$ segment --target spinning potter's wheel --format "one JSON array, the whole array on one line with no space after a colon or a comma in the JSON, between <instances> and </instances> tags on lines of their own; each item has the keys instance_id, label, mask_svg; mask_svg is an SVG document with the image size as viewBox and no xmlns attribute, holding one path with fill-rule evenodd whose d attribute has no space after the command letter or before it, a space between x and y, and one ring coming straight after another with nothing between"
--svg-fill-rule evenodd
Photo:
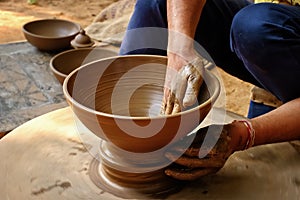
<instances>
[{"instance_id":1,"label":"spinning potter's wheel","mask_svg":"<svg viewBox=\"0 0 300 200\"><path fill-rule=\"evenodd\" d=\"M122 199L99 188L91 179L89 172L91 164L94 159L91 152L95 146L99 148L99 140L95 140L95 136L84 132L78 132L71 109L69 107L51 112L28 122L19 127L0 140L0 189L1 199L17 200L22 199L43 199L47 200L60 199L68 200L85 199ZM300 154L288 143L279 143L281 144L267 145L253 148L243 152L238 152L231 157L222 170L216 174L188 184L181 190L170 195L164 199L250 199L279 199L289 199L294 200L299 199L300 191Z\"/></svg>"},{"instance_id":2,"label":"spinning potter's wheel","mask_svg":"<svg viewBox=\"0 0 300 200\"><path fill-rule=\"evenodd\" d=\"M78 126L81 131L84 126L93 134L101 139L101 144L98 150L99 155L95 155L96 159L91 163L89 174L92 181L100 188L111 193L124 198L133 198L142 197L161 198L180 189L181 183L165 175L164 168L172 163L164 155L166 150L177 141L191 132L204 120L220 93L219 81L213 73L208 71L204 73L201 88L196 103L179 113L168 115L161 115L160 112L163 95L167 64L167 57L150 55L128 55L112 57L95 61L82 66L69 74L64 81L63 90L66 98L78 120Z\"/></svg>"}]
</instances>

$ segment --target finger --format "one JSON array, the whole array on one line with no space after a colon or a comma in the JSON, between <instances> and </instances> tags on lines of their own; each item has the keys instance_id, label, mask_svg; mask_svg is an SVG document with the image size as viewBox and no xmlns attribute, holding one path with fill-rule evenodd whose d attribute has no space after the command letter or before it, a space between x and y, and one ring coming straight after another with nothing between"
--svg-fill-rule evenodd
<instances>
[{"instance_id":1,"label":"finger","mask_svg":"<svg viewBox=\"0 0 300 200\"><path fill-rule=\"evenodd\" d=\"M164 171L166 175L176 179L178 180L187 181L192 181L200 178L206 175L212 174L216 173L219 169L220 168L205 168L189 169L182 170L184 169L172 168L168 168Z\"/></svg>"},{"instance_id":2,"label":"finger","mask_svg":"<svg viewBox=\"0 0 300 200\"><path fill-rule=\"evenodd\" d=\"M174 104L172 114L175 114L181 112L181 107L180 103L176 97Z\"/></svg>"},{"instance_id":3,"label":"finger","mask_svg":"<svg viewBox=\"0 0 300 200\"><path fill-rule=\"evenodd\" d=\"M189 136L187 136L183 138L169 147L168 151L171 152L176 152L177 155L181 155L184 154L188 156L198 156L200 151L208 151L208 152L215 149L212 149L212 147L204 145L203 144L203 139L204 139L207 128L204 128L199 131L199 135L197 132L196 136L193 134Z\"/></svg>"},{"instance_id":4,"label":"finger","mask_svg":"<svg viewBox=\"0 0 300 200\"><path fill-rule=\"evenodd\" d=\"M176 75L176 70L170 67L167 67L167 69L165 77L164 88L164 92L162 108L163 109L161 113L162 114L171 114L173 109L174 102L175 96L174 98L175 93L173 93L171 89L172 87L172 81Z\"/></svg>"},{"instance_id":5,"label":"finger","mask_svg":"<svg viewBox=\"0 0 300 200\"><path fill-rule=\"evenodd\" d=\"M205 154L210 157L217 154L217 150L213 148L206 147L204 146L200 148L199 147L195 147L191 146L187 148L183 146L173 146L169 151L169 153L171 153L175 155L183 155L183 154L190 157L199 157L200 152L201 150L201 155Z\"/></svg>"},{"instance_id":6,"label":"finger","mask_svg":"<svg viewBox=\"0 0 300 200\"><path fill-rule=\"evenodd\" d=\"M195 148L189 147L188 149L177 147L175 148L172 149L172 150L165 153L166 157L173 161L176 161L178 157L184 155L190 157L196 157L198 156L200 151L199 152L199 148Z\"/></svg>"},{"instance_id":7,"label":"finger","mask_svg":"<svg viewBox=\"0 0 300 200\"><path fill-rule=\"evenodd\" d=\"M183 104L185 107L190 106L191 106L196 103L199 91L201 86L203 82L203 77L202 79L203 71L203 61L201 58L197 57L188 64L185 68L188 75L187 85L187 89L185 94L185 98L183 100Z\"/></svg>"},{"instance_id":8,"label":"finger","mask_svg":"<svg viewBox=\"0 0 300 200\"><path fill-rule=\"evenodd\" d=\"M165 115L166 114L168 115L172 113L174 105L175 99L175 94L172 92L170 92L168 96L166 103L167 101L167 103L165 111Z\"/></svg>"},{"instance_id":9,"label":"finger","mask_svg":"<svg viewBox=\"0 0 300 200\"><path fill-rule=\"evenodd\" d=\"M166 105L165 101L164 103L163 101L161 107L160 111L160 115L165 115Z\"/></svg>"},{"instance_id":10,"label":"finger","mask_svg":"<svg viewBox=\"0 0 300 200\"><path fill-rule=\"evenodd\" d=\"M172 69L174 68L168 67L167 68L165 77L164 88L169 89L171 88L171 84L173 79L176 75L176 70Z\"/></svg>"},{"instance_id":11,"label":"finger","mask_svg":"<svg viewBox=\"0 0 300 200\"><path fill-rule=\"evenodd\" d=\"M176 100L178 104L179 107L180 105L180 109L183 110L183 102L184 96L186 92L187 86L187 76L185 76L184 72L180 71L177 75L176 79L175 80L175 84L172 84L174 91L174 92L176 95Z\"/></svg>"},{"instance_id":12,"label":"finger","mask_svg":"<svg viewBox=\"0 0 300 200\"><path fill-rule=\"evenodd\" d=\"M203 82L203 79L200 73L196 72L198 73L191 74L188 79L186 92L185 93L183 101L183 106L186 107L194 105L197 101L197 99L199 92L201 86Z\"/></svg>"},{"instance_id":13,"label":"finger","mask_svg":"<svg viewBox=\"0 0 300 200\"><path fill-rule=\"evenodd\" d=\"M178 158L178 153L177 155L170 152L167 152L165 155L166 158L175 163L189 168L208 167L223 167L223 166L225 163L224 158L224 154L219 154L216 156L207 157L199 159L201 158L197 157L190 157L183 155L179 157Z\"/></svg>"},{"instance_id":14,"label":"finger","mask_svg":"<svg viewBox=\"0 0 300 200\"><path fill-rule=\"evenodd\" d=\"M166 114L167 100L170 93L170 89L165 87L164 89L163 98L161 106L160 114L163 115L165 115Z\"/></svg>"},{"instance_id":15,"label":"finger","mask_svg":"<svg viewBox=\"0 0 300 200\"><path fill-rule=\"evenodd\" d=\"M184 155L191 157L198 157L198 159L201 151L201 155L206 155L206 157L212 157L218 154L216 149L215 148L207 147L204 146L200 148L196 147L191 147L187 149L184 153Z\"/></svg>"}]
</instances>

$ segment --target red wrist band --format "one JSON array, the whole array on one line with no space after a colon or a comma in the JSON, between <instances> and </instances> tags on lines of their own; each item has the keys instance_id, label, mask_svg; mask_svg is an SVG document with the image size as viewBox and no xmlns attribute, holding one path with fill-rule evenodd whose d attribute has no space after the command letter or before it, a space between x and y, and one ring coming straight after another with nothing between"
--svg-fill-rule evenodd
<instances>
[{"instance_id":1,"label":"red wrist band","mask_svg":"<svg viewBox=\"0 0 300 200\"><path fill-rule=\"evenodd\" d=\"M250 121L246 120L239 120L240 122L244 122L243 123L247 128L248 134L248 138L245 146L244 149L245 150L253 146L254 145L255 135L255 131Z\"/></svg>"}]
</instances>

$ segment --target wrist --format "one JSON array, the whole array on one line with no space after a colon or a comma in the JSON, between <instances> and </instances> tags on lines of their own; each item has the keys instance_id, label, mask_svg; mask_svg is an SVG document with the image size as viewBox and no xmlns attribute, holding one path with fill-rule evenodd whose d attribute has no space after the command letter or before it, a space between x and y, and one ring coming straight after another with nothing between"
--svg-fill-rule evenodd
<instances>
[{"instance_id":1,"label":"wrist","mask_svg":"<svg viewBox=\"0 0 300 200\"><path fill-rule=\"evenodd\" d=\"M247 129L248 136L246 144L244 148L245 150L253 146L254 145L255 135L255 131L250 120L240 120L240 122L242 122L245 126Z\"/></svg>"},{"instance_id":2,"label":"wrist","mask_svg":"<svg viewBox=\"0 0 300 200\"><path fill-rule=\"evenodd\" d=\"M231 137L231 141L232 149L235 151L239 151L244 150L249 148L254 145L253 144L255 135L254 129L253 129L250 121L244 120L236 120L227 126L229 126L229 136Z\"/></svg>"},{"instance_id":3,"label":"wrist","mask_svg":"<svg viewBox=\"0 0 300 200\"><path fill-rule=\"evenodd\" d=\"M194 39L186 35L179 32L171 31L169 31L168 46L167 48L168 54L175 54L180 57L187 61L189 61L195 58L197 55L196 51L194 49Z\"/></svg>"}]
</instances>

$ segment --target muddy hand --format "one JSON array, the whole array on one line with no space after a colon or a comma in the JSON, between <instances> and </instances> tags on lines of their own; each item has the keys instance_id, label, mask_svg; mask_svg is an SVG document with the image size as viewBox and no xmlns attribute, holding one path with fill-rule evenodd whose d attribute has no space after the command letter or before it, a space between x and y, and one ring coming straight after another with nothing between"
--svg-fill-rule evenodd
<instances>
[{"instance_id":1,"label":"muddy hand","mask_svg":"<svg viewBox=\"0 0 300 200\"><path fill-rule=\"evenodd\" d=\"M225 126L218 125L214 125L209 128L200 129L197 134L195 138L188 136L174 145L172 148L167 151L165 155L169 160L173 162L170 166L166 168L165 173L169 176L179 180L189 181L194 180L206 175L215 173L223 167L225 163L228 158L234 151L231 147L230 143L231 139L227 130ZM206 139L206 133L209 133L209 137ZM189 147L188 144L192 144Z\"/></svg>"},{"instance_id":2,"label":"muddy hand","mask_svg":"<svg viewBox=\"0 0 300 200\"><path fill-rule=\"evenodd\" d=\"M201 86L203 82L203 76L204 66L203 61L199 56L186 65L182 67L179 71L168 76L170 80L170 87L165 88L165 97L162 105L161 114L173 114L177 113L181 111L186 107L194 105L197 101L198 94Z\"/></svg>"}]
</instances>

